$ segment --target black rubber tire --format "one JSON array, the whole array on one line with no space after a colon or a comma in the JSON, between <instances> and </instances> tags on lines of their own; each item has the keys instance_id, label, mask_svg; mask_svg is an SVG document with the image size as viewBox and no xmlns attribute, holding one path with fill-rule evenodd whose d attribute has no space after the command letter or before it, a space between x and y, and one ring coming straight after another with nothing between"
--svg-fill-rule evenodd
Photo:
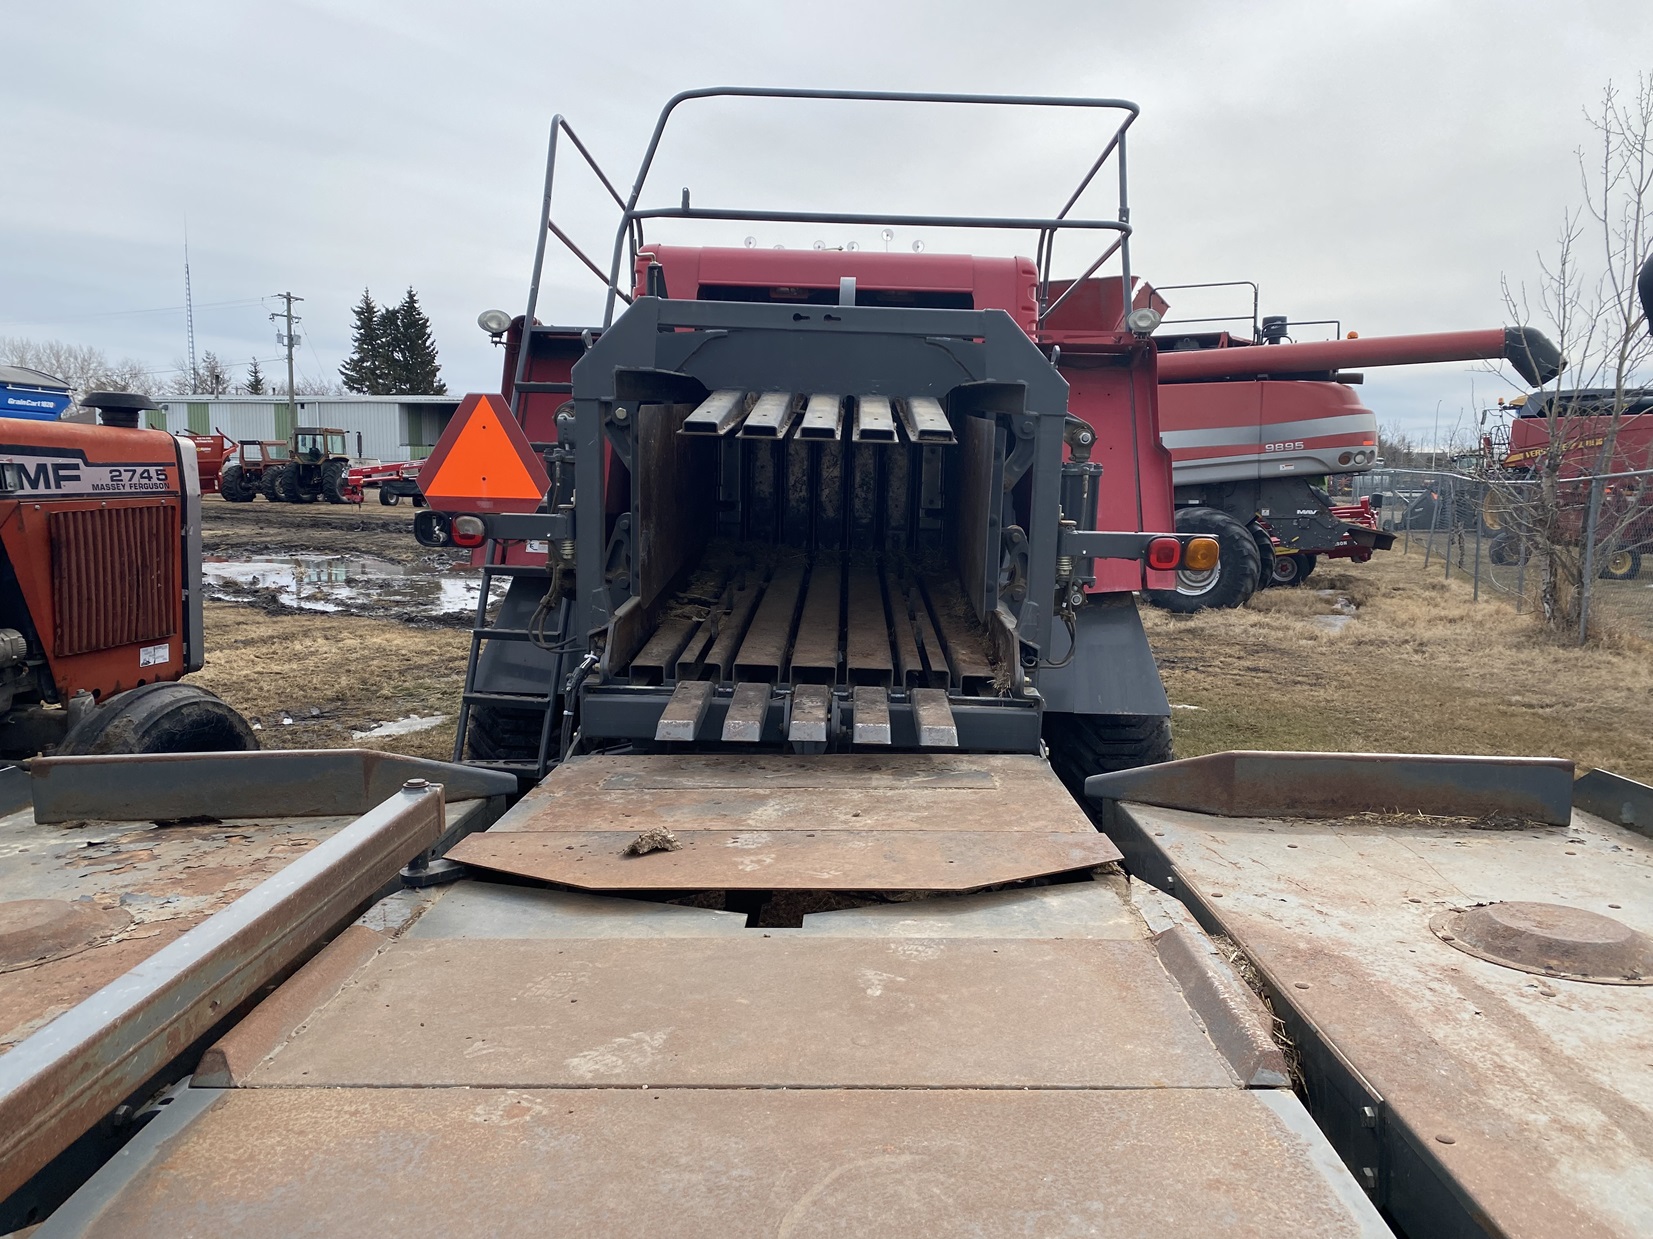
<instances>
[{"instance_id":1,"label":"black rubber tire","mask_svg":"<svg viewBox=\"0 0 1653 1239\"><path fill-rule=\"evenodd\" d=\"M283 470L283 466L267 466L262 472L257 484L259 492L270 502L280 502L279 485L280 476Z\"/></svg>"},{"instance_id":2,"label":"black rubber tire","mask_svg":"<svg viewBox=\"0 0 1653 1239\"><path fill-rule=\"evenodd\" d=\"M274 484L274 488L279 499L284 502L295 503L300 501L300 490L296 470L291 466L284 466L280 471Z\"/></svg>"},{"instance_id":3,"label":"black rubber tire","mask_svg":"<svg viewBox=\"0 0 1653 1239\"><path fill-rule=\"evenodd\" d=\"M237 503L251 502L256 496L257 492L253 486L243 480L242 471L240 465L228 465L222 471L219 481L219 492L226 501Z\"/></svg>"},{"instance_id":4,"label":"black rubber tire","mask_svg":"<svg viewBox=\"0 0 1653 1239\"><path fill-rule=\"evenodd\" d=\"M379 488L379 502L384 506L395 506L400 503L401 495L390 489L382 485Z\"/></svg>"},{"instance_id":5,"label":"black rubber tire","mask_svg":"<svg viewBox=\"0 0 1653 1239\"><path fill-rule=\"evenodd\" d=\"M1518 534L1511 530L1503 530L1492 538L1487 550L1489 561L1495 566L1515 566L1523 561L1525 549Z\"/></svg>"},{"instance_id":6,"label":"black rubber tire","mask_svg":"<svg viewBox=\"0 0 1653 1239\"><path fill-rule=\"evenodd\" d=\"M1278 556L1275 561L1275 566L1272 585L1295 587L1301 585L1313 571L1317 560L1315 555L1303 552Z\"/></svg>"},{"instance_id":7,"label":"black rubber tire","mask_svg":"<svg viewBox=\"0 0 1653 1239\"><path fill-rule=\"evenodd\" d=\"M323 468L321 476L321 495L328 503L343 504L349 501L344 493L348 481L349 465L347 461L340 459L330 460Z\"/></svg>"},{"instance_id":8,"label":"black rubber tire","mask_svg":"<svg viewBox=\"0 0 1653 1239\"><path fill-rule=\"evenodd\" d=\"M1255 524L1248 526L1259 553L1259 580L1258 589L1266 588L1273 584L1272 578L1275 559L1272 536L1260 526Z\"/></svg>"},{"instance_id":9,"label":"black rubber tire","mask_svg":"<svg viewBox=\"0 0 1653 1239\"><path fill-rule=\"evenodd\" d=\"M1642 567L1642 554L1640 550L1621 551L1610 552L1604 556L1602 566L1598 574L1599 579L1629 581L1639 577Z\"/></svg>"},{"instance_id":10,"label":"black rubber tire","mask_svg":"<svg viewBox=\"0 0 1653 1239\"><path fill-rule=\"evenodd\" d=\"M215 695L199 687L176 681L143 686L114 696L100 704L70 730L55 751L58 755L89 755L126 753L237 752L258 750L259 746L255 733L241 715Z\"/></svg>"},{"instance_id":11,"label":"black rubber tire","mask_svg":"<svg viewBox=\"0 0 1653 1239\"><path fill-rule=\"evenodd\" d=\"M536 710L478 704L470 708L466 739L467 759L481 761L535 761L538 757L543 715ZM550 746L553 757L558 744L558 735L553 733ZM553 730L560 727L560 705L557 716L552 722Z\"/></svg>"},{"instance_id":12,"label":"black rubber tire","mask_svg":"<svg viewBox=\"0 0 1653 1239\"><path fill-rule=\"evenodd\" d=\"M1179 570L1177 587L1169 590L1148 590L1145 595L1152 604L1173 612L1186 614L1209 608L1232 608L1242 606L1256 590L1260 575L1260 552L1250 530L1232 517L1216 509L1197 507L1178 510L1175 522L1177 532L1209 536L1218 540L1220 552L1218 565L1208 573L1192 574Z\"/></svg>"},{"instance_id":13,"label":"black rubber tire","mask_svg":"<svg viewBox=\"0 0 1653 1239\"><path fill-rule=\"evenodd\" d=\"M1043 723L1043 735L1048 747L1052 769L1073 794L1082 801L1084 779L1091 775L1161 763L1174 759L1169 718L1160 716L1118 715L1083 715L1046 713Z\"/></svg>"}]
</instances>

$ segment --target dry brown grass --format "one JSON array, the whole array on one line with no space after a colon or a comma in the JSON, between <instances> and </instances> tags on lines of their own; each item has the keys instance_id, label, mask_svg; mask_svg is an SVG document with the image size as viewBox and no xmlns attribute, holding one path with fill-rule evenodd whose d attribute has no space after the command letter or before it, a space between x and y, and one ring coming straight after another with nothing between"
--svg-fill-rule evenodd
<instances>
[{"instance_id":1,"label":"dry brown grass","mask_svg":"<svg viewBox=\"0 0 1653 1239\"><path fill-rule=\"evenodd\" d=\"M1387 553L1364 565L1322 567L1301 590L1267 590L1244 609L1181 617L1145 608L1145 622L1173 703L1200 707L1172 711L1177 752L1184 757L1232 748L1555 755L1643 780L1653 779L1653 644L1626 631L1588 650L1557 643L1496 596L1473 603L1469 582L1422 572L1421 557ZM1327 630L1314 617L1334 613L1334 601L1316 592L1330 589L1351 599L1359 612L1340 632Z\"/></svg>"},{"instance_id":2,"label":"dry brown grass","mask_svg":"<svg viewBox=\"0 0 1653 1239\"><path fill-rule=\"evenodd\" d=\"M454 717L462 688L470 633L464 629L413 626L393 620L304 613L269 614L255 607L209 602L206 608L206 668L190 678L263 724L259 739L266 748L343 747L355 745L447 760L451 755ZM349 733L408 716L446 714L450 720L429 730L372 740L354 740Z\"/></svg>"}]
</instances>

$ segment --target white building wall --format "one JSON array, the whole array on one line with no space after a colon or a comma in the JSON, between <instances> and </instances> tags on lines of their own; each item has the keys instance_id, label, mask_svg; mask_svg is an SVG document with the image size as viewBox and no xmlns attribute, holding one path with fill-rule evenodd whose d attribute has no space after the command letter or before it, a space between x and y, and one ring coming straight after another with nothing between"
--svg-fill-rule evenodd
<instances>
[{"instance_id":1,"label":"white building wall","mask_svg":"<svg viewBox=\"0 0 1653 1239\"><path fill-rule=\"evenodd\" d=\"M341 427L348 435L350 452L359 459L385 462L424 458L456 408L458 400L443 398L299 397L295 425ZM159 402L164 412L166 429L176 432L190 429L189 405L206 406L206 432L220 431L232 439L285 439L286 429L277 413L285 413L285 397L230 396L165 399Z\"/></svg>"}]
</instances>

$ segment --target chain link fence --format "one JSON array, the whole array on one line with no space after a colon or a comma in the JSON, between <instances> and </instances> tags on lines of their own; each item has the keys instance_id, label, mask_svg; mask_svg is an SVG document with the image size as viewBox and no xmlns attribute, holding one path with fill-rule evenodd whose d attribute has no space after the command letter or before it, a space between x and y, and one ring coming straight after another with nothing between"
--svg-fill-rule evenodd
<instances>
[{"instance_id":1,"label":"chain link fence","mask_svg":"<svg viewBox=\"0 0 1653 1239\"><path fill-rule=\"evenodd\" d=\"M1480 476L1447 470L1384 469L1354 478L1353 497L1370 496L1379 507L1379 527L1396 533L1396 551L1407 557L1422 556L1421 569L1468 579L1477 602L1485 592L1510 598L1519 612L1538 605L1540 583L1536 560L1546 539L1559 559L1576 567L1584 594L1579 636L1584 639L1584 617L1591 613L1653 639L1653 470L1568 477L1557 483L1552 504L1545 505L1539 481L1505 476Z\"/></svg>"}]
</instances>

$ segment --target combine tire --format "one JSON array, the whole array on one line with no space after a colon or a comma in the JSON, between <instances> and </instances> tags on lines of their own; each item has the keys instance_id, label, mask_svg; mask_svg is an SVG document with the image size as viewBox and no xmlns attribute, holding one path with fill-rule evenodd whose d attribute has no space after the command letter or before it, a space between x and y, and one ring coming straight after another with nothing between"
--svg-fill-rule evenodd
<instances>
[{"instance_id":1,"label":"combine tire","mask_svg":"<svg viewBox=\"0 0 1653 1239\"><path fill-rule=\"evenodd\" d=\"M1082 799L1084 779L1091 775L1172 761L1173 755L1169 718L1156 716L1051 714L1045 716L1043 730L1053 770L1074 795Z\"/></svg>"},{"instance_id":2,"label":"combine tire","mask_svg":"<svg viewBox=\"0 0 1653 1239\"><path fill-rule=\"evenodd\" d=\"M1503 530L1492 539L1488 547L1488 558L1494 566L1514 566L1523 562L1525 549L1518 534L1510 530Z\"/></svg>"},{"instance_id":3,"label":"combine tire","mask_svg":"<svg viewBox=\"0 0 1653 1239\"><path fill-rule=\"evenodd\" d=\"M198 752L237 752L258 750L258 740L247 723L235 710L213 694L196 686L177 682L163 682L119 693L96 707L70 730L55 752L60 755L147 754Z\"/></svg>"},{"instance_id":4,"label":"combine tire","mask_svg":"<svg viewBox=\"0 0 1653 1239\"><path fill-rule=\"evenodd\" d=\"M1190 613L1209 608L1231 608L1243 605L1255 591L1260 580L1261 558L1258 544L1249 529L1225 513L1211 508L1180 509L1176 515L1176 529L1179 533L1202 534L1216 539L1220 547L1219 563L1207 572L1177 571L1177 586L1170 590L1148 590L1147 597L1154 605L1178 613Z\"/></svg>"},{"instance_id":5,"label":"combine tire","mask_svg":"<svg viewBox=\"0 0 1653 1239\"><path fill-rule=\"evenodd\" d=\"M532 762L537 760L544 716L536 710L478 704L472 706L469 715L466 740L467 759L481 761L519 761ZM557 706L558 717L552 720L554 729L560 725L561 704ZM558 740L555 734L552 738L553 753Z\"/></svg>"},{"instance_id":6,"label":"combine tire","mask_svg":"<svg viewBox=\"0 0 1653 1239\"><path fill-rule=\"evenodd\" d=\"M1259 589L1267 587L1273 583L1273 577L1275 558L1272 535L1259 526L1254 524L1248 527L1257 546L1259 555Z\"/></svg>"},{"instance_id":7,"label":"combine tire","mask_svg":"<svg viewBox=\"0 0 1653 1239\"><path fill-rule=\"evenodd\" d=\"M335 460L327 462L322 471L321 493L328 503L341 504L348 502L345 492L348 482L349 464L344 460Z\"/></svg>"},{"instance_id":8,"label":"combine tire","mask_svg":"<svg viewBox=\"0 0 1653 1239\"><path fill-rule=\"evenodd\" d=\"M1315 555L1301 552L1275 556L1272 583L1278 586L1297 586L1302 584L1312 572L1317 561Z\"/></svg>"},{"instance_id":9,"label":"combine tire","mask_svg":"<svg viewBox=\"0 0 1653 1239\"><path fill-rule=\"evenodd\" d=\"M1642 564L1642 555L1640 551L1626 550L1617 550L1607 555L1599 573L1600 579L1613 580L1634 580L1640 575Z\"/></svg>"},{"instance_id":10,"label":"combine tire","mask_svg":"<svg viewBox=\"0 0 1653 1239\"><path fill-rule=\"evenodd\" d=\"M219 482L219 492L226 501L237 503L251 502L258 492L252 484L244 480L240 465L230 465L223 469Z\"/></svg>"}]
</instances>

